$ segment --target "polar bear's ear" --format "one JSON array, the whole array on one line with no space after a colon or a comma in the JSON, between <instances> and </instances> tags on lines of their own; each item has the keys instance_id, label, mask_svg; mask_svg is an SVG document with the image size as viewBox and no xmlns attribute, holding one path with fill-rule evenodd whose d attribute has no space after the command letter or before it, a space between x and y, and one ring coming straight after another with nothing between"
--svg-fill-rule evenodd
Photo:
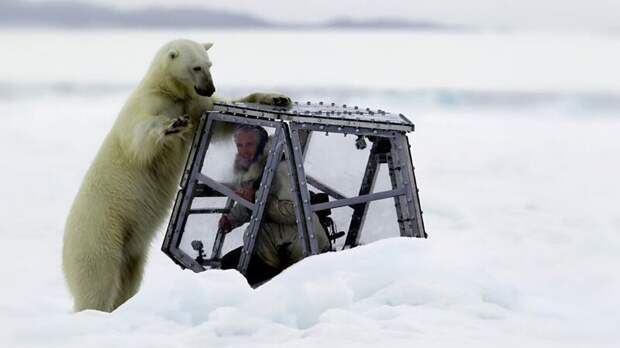
<instances>
[{"instance_id":1,"label":"polar bear's ear","mask_svg":"<svg viewBox=\"0 0 620 348\"><path fill-rule=\"evenodd\" d=\"M213 45L213 43L209 42L207 43L203 43L203 45L205 49L205 50L209 50Z\"/></svg>"},{"instance_id":2,"label":"polar bear's ear","mask_svg":"<svg viewBox=\"0 0 620 348\"><path fill-rule=\"evenodd\" d=\"M168 57L171 59L173 59L179 56L179 54L178 50L174 49L170 49L168 52Z\"/></svg>"}]
</instances>

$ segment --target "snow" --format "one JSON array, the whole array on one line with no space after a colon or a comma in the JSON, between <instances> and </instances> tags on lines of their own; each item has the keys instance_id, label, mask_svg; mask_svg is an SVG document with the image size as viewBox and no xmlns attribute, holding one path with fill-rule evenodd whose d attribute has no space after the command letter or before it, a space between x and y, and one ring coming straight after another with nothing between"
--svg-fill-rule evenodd
<instances>
[{"instance_id":1,"label":"snow","mask_svg":"<svg viewBox=\"0 0 620 348\"><path fill-rule=\"evenodd\" d=\"M208 346L364 347L368 346L499 347L615 347L620 340L620 277L616 274L620 258L620 214L618 208L620 165L618 161L620 122L617 79L613 78L619 41L604 37L551 37L528 34L394 34L234 32L215 32L213 55L221 94L237 96L259 88L279 89L299 100L325 100L402 112L413 119L417 129L410 138L429 240L388 238L355 249L307 258L258 289L251 289L236 271L210 271L199 274L181 270L159 250L163 233L154 240L141 292L112 314L90 311L74 314L60 268L64 220L83 175L132 86L138 81L155 48L171 36L210 36L204 33L50 32L0 32L10 66L0 66L0 100L2 169L0 215L0 279L4 279L0 304L0 347L175 347ZM372 51L379 42L396 54L405 45L427 45L422 55L429 59L422 68L405 63L414 53L407 51L380 74L373 70L390 58ZM375 214L367 219L367 230L376 237L394 236L390 201L373 207ZM268 52L280 44L289 48L290 56L270 55L257 66L245 68L254 55L240 54L241 47L261 37ZM329 66L316 47L326 47L334 59L332 74L313 71L313 58L319 67ZM579 58L569 54L572 39L588 48ZM547 53L540 61L518 59L542 51ZM356 64L345 66L349 53L356 53ZM49 57L53 70L37 64ZM483 52L501 52L482 61ZM116 49L129 57L109 53ZM87 36L98 39L84 43Z\"/></svg>"}]
</instances>

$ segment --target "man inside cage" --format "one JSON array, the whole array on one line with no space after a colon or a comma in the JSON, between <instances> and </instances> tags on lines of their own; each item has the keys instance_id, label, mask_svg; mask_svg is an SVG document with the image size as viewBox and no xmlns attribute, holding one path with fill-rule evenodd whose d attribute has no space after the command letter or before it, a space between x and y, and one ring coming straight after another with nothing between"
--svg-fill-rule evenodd
<instances>
[{"instance_id":1,"label":"man inside cage","mask_svg":"<svg viewBox=\"0 0 620 348\"><path fill-rule=\"evenodd\" d=\"M287 165L282 160L277 166L267 201L265 212L257 237L253 255L246 273L246 277L250 285L256 285L273 277L292 264L304 258L304 247L299 239L294 200L291 191L291 185ZM256 190L260 182L271 142L266 130L260 126L246 125L241 125L236 128L233 136L237 151L234 164L234 180L235 192L247 200L253 202ZM240 204L235 204L229 213L222 216L219 221L219 227L226 233L242 225L250 220L251 211ZM321 252L330 250L330 244L326 233L317 216L313 213L314 231ZM237 267L242 250L241 246L222 257L222 269L231 269Z\"/></svg>"}]
</instances>

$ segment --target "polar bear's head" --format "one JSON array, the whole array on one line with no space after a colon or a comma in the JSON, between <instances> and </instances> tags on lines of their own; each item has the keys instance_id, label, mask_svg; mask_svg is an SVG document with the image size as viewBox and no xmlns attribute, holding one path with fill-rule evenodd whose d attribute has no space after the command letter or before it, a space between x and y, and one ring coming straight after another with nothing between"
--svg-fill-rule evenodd
<instances>
[{"instance_id":1,"label":"polar bear's head","mask_svg":"<svg viewBox=\"0 0 620 348\"><path fill-rule=\"evenodd\" d=\"M177 90L181 89L183 94L190 95L194 92L202 96L211 96L215 91L215 89L210 71L212 64L206 51L214 44L210 43L201 44L190 40L179 39L168 43L161 49L156 58L159 63L159 69L163 69L165 76L171 80Z\"/></svg>"}]
</instances>

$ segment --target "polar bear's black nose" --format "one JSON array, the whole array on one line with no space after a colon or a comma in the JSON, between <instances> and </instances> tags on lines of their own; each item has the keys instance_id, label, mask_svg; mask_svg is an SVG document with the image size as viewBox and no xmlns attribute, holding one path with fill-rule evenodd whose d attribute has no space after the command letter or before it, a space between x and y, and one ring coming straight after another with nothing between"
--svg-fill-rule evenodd
<instances>
[{"instance_id":1,"label":"polar bear's black nose","mask_svg":"<svg viewBox=\"0 0 620 348\"><path fill-rule=\"evenodd\" d=\"M195 91L200 95L209 97L213 95L215 91L215 87L212 85L204 89L203 89L195 87Z\"/></svg>"}]
</instances>

